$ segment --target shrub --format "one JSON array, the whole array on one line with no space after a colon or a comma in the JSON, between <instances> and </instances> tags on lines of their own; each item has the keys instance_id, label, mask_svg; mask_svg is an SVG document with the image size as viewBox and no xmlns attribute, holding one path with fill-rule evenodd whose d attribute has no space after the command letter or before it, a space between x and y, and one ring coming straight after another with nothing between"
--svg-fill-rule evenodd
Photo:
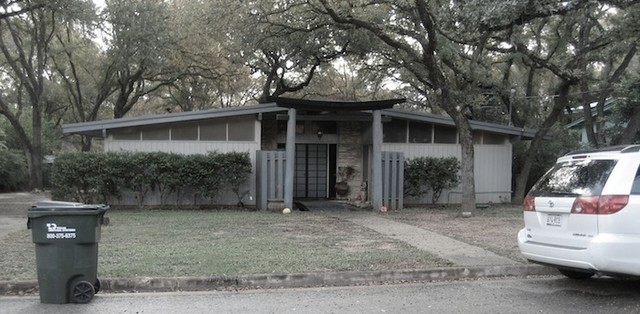
<instances>
[{"instance_id":1,"label":"shrub","mask_svg":"<svg viewBox=\"0 0 640 314\"><path fill-rule=\"evenodd\" d=\"M19 151L0 148L0 179L0 191L5 192L18 191L27 189L29 186L29 174L26 160L23 154Z\"/></svg>"},{"instance_id":2,"label":"shrub","mask_svg":"<svg viewBox=\"0 0 640 314\"><path fill-rule=\"evenodd\" d=\"M431 201L435 204L438 200L443 190L455 187L459 182L460 162L454 157L443 158L427 157L419 157L405 162L405 168L404 173L405 181L404 186L405 194L415 197L418 197L432 191L432 197Z\"/></svg>"},{"instance_id":3,"label":"shrub","mask_svg":"<svg viewBox=\"0 0 640 314\"><path fill-rule=\"evenodd\" d=\"M182 155L159 152L142 152L140 153L75 153L58 156L53 164L51 177L52 195L55 199L92 203L101 202L108 203L111 198L120 199L125 190L133 192L138 206L144 205L146 196L154 190L160 194L161 205L165 205L169 196L176 195L179 202L187 191L192 191L195 205L199 196L213 201L223 187L228 186L236 195L240 195L240 188L251 172L251 164L247 153L229 153L225 154L211 153L204 155Z\"/></svg>"}]
</instances>

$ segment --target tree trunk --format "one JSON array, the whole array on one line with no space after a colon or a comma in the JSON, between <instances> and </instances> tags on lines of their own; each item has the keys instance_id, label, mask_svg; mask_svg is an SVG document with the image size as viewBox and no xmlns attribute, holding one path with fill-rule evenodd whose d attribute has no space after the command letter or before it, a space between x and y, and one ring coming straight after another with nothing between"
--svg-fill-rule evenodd
<instances>
[{"instance_id":1,"label":"tree trunk","mask_svg":"<svg viewBox=\"0 0 640 314\"><path fill-rule=\"evenodd\" d=\"M619 140L618 140L616 144L630 144L634 143L637 135L640 130L640 105L634 105L633 113Z\"/></svg>"},{"instance_id":2,"label":"tree trunk","mask_svg":"<svg viewBox=\"0 0 640 314\"><path fill-rule=\"evenodd\" d=\"M561 84L557 93L559 96L554 101L554 105L550 113L545 120L534 136L529 147L526 154L526 158L521 169L516 179L516 185L513 198L512 199L512 203L517 203L521 202L525 195L529 175L537 154L542 145L545 136L550 129L562 115L562 111L569 103L568 99L571 86L578 82L564 80Z\"/></svg>"},{"instance_id":3,"label":"tree trunk","mask_svg":"<svg viewBox=\"0 0 640 314\"><path fill-rule=\"evenodd\" d=\"M462 213L472 213L476 205L474 177L474 147L471 129L469 122L466 118L462 118L460 123L456 123L459 129L461 150L461 170L462 174L461 178L462 196L462 202L461 207Z\"/></svg>"},{"instance_id":4,"label":"tree trunk","mask_svg":"<svg viewBox=\"0 0 640 314\"><path fill-rule=\"evenodd\" d=\"M81 151L84 152L88 152L91 150L92 144L92 140L90 136L82 135L81 136Z\"/></svg>"}]
</instances>

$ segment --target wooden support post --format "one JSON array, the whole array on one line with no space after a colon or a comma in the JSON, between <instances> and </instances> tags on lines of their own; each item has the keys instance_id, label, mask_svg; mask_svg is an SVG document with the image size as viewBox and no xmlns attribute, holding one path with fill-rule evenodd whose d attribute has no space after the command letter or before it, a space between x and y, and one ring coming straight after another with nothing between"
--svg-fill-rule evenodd
<instances>
[{"instance_id":1,"label":"wooden support post","mask_svg":"<svg viewBox=\"0 0 640 314\"><path fill-rule=\"evenodd\" d=\"M284 206L293 210L293 198L295 162L296 127L296 109L291 107L288 111L288 116L286 140L286 154L285 171L284 194Z\"/></svg>"},{"instance_id":2,"label":"wooden support post","mask_svg":"<svg viewBox=\"0 0 640 314\"><path fill-rule=\"evenodd\" d=\"M381 114L381 110L373 110L372 135L372 141L373 145L372 158L371 198L372 202L373 210L377 212L381 208L383 203L382 196L382 149L383 135Z\"/></svg>"}]
</instances>

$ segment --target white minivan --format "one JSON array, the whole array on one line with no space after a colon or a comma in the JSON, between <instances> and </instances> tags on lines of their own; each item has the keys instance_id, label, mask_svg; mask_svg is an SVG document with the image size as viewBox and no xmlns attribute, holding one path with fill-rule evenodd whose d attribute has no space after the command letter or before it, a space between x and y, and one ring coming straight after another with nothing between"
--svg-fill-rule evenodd
<instances>
[{"instance_id":1,"label":"white minivan","mask_svg":"<svg viewBox=\"0 0 640 314\"><path fill-rule=\"evenodd\" d=\"M525 227L518 234L519 247L523 255L532 262L555 267L565 276L578 279L588 278L597 273L612 275L625 275L640 276L640 145L631 145L592 150L575 151L559 158L556 163L533 187L523 201Z\"/></svg>"}]
</instances>

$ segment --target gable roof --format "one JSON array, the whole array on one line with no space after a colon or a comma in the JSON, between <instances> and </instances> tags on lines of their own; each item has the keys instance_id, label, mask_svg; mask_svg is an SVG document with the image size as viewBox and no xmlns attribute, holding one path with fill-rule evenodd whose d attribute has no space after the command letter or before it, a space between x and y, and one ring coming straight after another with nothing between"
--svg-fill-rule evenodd
<instances>
[{"instance_id":1,"label":"gable roof","mask_svg":"<svg viewBox=\"0 0 640 314\"><path fill-rule=\"evenodd\" d=\"M105 137L107 130L112 129L146 126L169 123L176 123L255 114L285 112L288 107L279 103L270 103L247 106L174 113L148 116L125 118L78 123L66 124L61 127L64 134L81 134L99 137ZM382 115L394 118L456 127L451 117L420 112L397 109L381 109ZM531 139L535 134L536 130L503 125L471 120L470 123L472 130L478 130L513 136L519 136L523 139ZM387 108L401 100L391 100L373 103L369 102L359 103L353 103L352 107L346 110L356 111L366 108L370 109ZM335 110L341 104L348 104L344 102L331 102L331 106L319 107L307 101L298 108L313 110ZM294 106L290 103L289 108Z\"/></svg>"}]
</instances>

